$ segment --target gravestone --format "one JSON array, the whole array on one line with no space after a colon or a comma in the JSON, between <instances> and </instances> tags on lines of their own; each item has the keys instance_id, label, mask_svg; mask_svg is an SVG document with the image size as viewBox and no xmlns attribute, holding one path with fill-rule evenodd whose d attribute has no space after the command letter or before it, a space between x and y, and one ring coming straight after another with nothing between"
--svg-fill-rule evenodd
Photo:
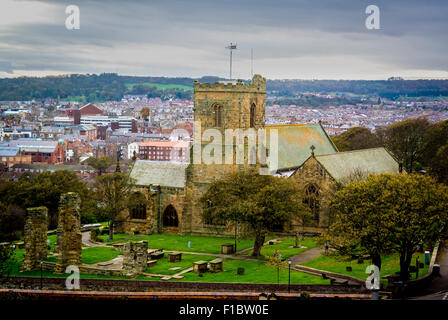
<instances>
[{"instance_id":1,"label":"gravestone","mask_svg":"<svg viewBox=\"0 0 448 320\"><path fill-rule=\"evenodd\" d=\"M212 260L209 263L209 271L213 273L223 272L223 260L219 258L216 259Z\"/></svg>"},{"instance_id":2,"label":"gravestone","mask_svg":"<svg viewBox=\"0 0 448 320\"><path fill-rule=\"evenodd\" d=\"M81 255L82 251L82 235L80 229L80 209L81 201L79 195L73 192L69 192L61 195L59 205L59 209L57 233L57 242L55 246L55 253L58 254L56 264L55 273L64 274L67 266L71 265L80 266L82 263L82 259Z\"/></svg>"},{"instance_id":3,"label":"gravestone","mask_svg":"<svg viewBox=\"0 0 448 320\"><path fill-rule=\"evenodd\" d=\"M224 254L233 254L234 252L234 244L226 243L228 244L222 244L221 247L221 253Z\"/></svg>"},{"instance_id":4,"label":"gravestone","mask_svg":"<svg viewBox=\"0 0 448 320\"><path fill-rule=\"evenodd\" d=\"M196 273L205 273L207 270L207 261L200 260L202 261L197 261L193 263L193 272Z\"/></svg>"},{"instance_id":5,"label":"gravestone","mask_svg":"<svg viewBox=\"0 0 448 320\"><path fill-rule=\"evenodd\" d=\"M182 253L169 253L168 256L168 261L172 263L179 262L181 261L181 257Z\"/></svg>"},{"instance_id":6,"label":"gravestone","mask_svg":"<svg viewBox=\"0 0 448 320\"><path fill-rule=\"evenodd\" d=\"M22 267L21 266L22 271L28 271L40 269L40 261L47 259L47 223L48 209L45 207L36 207L34 208L28 208L27 213L24 231L24 242L25 250Z\"/></svg>"},{"instance_id":7,"label":"gravestone","mask_svg":"<svg viewBox=\"0 0 448 320\"><path fill-rule=\"evenodd\" d=\"M139 273L144 271L148 266L148 241L133 242L125 243L123 249L123 268L122 272L125 276L130 277L135 277Z\"/></svg>"}]
</instances>

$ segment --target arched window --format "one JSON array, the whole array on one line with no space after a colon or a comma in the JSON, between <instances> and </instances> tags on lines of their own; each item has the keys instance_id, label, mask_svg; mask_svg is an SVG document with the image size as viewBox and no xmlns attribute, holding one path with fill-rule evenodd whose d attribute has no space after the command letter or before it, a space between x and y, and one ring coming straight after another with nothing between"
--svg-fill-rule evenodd
<instances>
[{"instance_id":1,"label":"arched window","mask_svg":"<svg viewBox=\"0 0 448 320\"><path fill-rule=\"evenodd\" d=\"M255 112L256 108L255 104L252 104L250 110L250 127L253 128L255 127Z\"/></svg>"},{"instance_id":2,"label":"arched window","mask_svg":"<svg viewBox=\"0 0 448 320\"><path fill-rule=\"evenodd\" d=\"M166 227L178 227L178 217L177 213L175 209L172 205L168 205L164 211L163 216L163 226Z\"/></svg>"},{"instance_id":3,"label":"arched window","mask_svg":"<svg viewBox=\"0 0 448 320\"><path fill-rule=\"evenodd\" d=\"M214 112L214 126L217 127L221 127L222 125L222 107L219 105L215 104L213 108Z\"/></svg>"},{"instance_id":4,"label":"arched window","mask_svg":"<svg viewBox=\"0 0 448 320\"><path fill-rule=\"evenodd\" d=\"M139 204L132 208L131 209L131 219L146 219L146 204Z\"/></svg>"},{"instance_id":5,"label":"arched window","mask_svg":"<svg viewBox=\"0 0 448 320\"><path fill-rule=\"evenodd\" d=\"M144 194L138 191L134 192L129 196L128 201L128 206L130 214L130 218L133 219L146 219L147 217L146 211L148 202Z\"/></svg>"},{"instance_id":6,"label":"arched window","mask_svg":"<svg viewBox=\"0 0 448 320\"><path fill-rule=\"evenodd\" d=\"M319 221L319 192L317 186L313 184L312 184L305 186L305 196L304 203L308 205L311 211L313 218L315 221Z\"/></svg>"}]
</instances>

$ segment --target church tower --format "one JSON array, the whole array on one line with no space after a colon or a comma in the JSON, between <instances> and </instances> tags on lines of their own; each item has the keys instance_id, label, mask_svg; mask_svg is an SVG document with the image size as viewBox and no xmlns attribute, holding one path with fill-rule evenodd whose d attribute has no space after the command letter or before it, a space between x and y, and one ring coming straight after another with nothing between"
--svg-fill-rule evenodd
<instances>
[{"instance_id":1,"label":"church tower","mask_svg":"<svg viewBox=\"0 0 448 320\"><path fill-rule=\"evenodd\" d=\"M225 82L209 83L199 83L199 81L195 81L194 86L194 119L201 122L202 130L212 128L220 130L231 129L245 129L252 128L256 129L263 128L265 124L266 92L266 79L259 75L254 75L251 82L247 84L241 80Z\"/></svg>"}]
</instances>

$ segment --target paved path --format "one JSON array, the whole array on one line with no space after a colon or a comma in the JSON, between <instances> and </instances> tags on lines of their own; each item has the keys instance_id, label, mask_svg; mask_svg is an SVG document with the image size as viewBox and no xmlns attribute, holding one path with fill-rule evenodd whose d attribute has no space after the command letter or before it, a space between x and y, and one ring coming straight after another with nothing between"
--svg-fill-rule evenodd
<instances>
[{"instance_id":1,"label":"paved path","mask_svg":"<svg viewBox=\"0 0 448 320\"><path fill-rule=\"evenodd\" d=\"M299 265L318 257L322 255L324 250L322 247L316 247L311 249L310 249L298 254L291 257L292 263L292 265Z\"/></svg>"},{"instance_id":2,"label":"paved path","mask_svg":"<svg viewBox=\"0 0 448 320\"><path fill-rule=\"evenodd\" d=\"M92 242L91 239L91 232L89 231L84 231L86 232L82 232L82 244L87 247L99 246L100 244Z\"/></svg>"},{"instance_id":3,"label":"paved path","mask_svg":"<svg viewBox=\"0 0 448 320\"><path fill-rule=\"evenodd\" d=\"M433 279L431 285L423 291L421 296L416 298L420 300L448 300L448 241L444 241L446 242L440 244L439 253L436 260L436 264L440 264L440 276Z\"/></svg>"}]
</instances>

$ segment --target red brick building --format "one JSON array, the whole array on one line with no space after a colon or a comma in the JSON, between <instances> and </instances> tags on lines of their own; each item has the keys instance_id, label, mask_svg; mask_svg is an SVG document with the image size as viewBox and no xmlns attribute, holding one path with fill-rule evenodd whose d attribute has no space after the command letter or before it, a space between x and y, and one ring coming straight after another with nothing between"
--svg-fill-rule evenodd
<instances>
[{"instance_id":1,"label":"red brick building","mask_svg":"<svg viewBox=\"0 0 448 320\"><path fill-rule=\"evenodd\" d=\"M9 146L15 146L19 148L22 155L30 155L32 163L56 164L60 164L64 163L65 159L65 152L63 143L59 143L58 141L46 141L30 139L18 139L10 142Z\"/></svg>"},{"instance_id":2,"label":"red brick building","mask_svg":"<svg viewBox=\"0 0 448 320\"><path fill-rule=\"evenodd\" d=\"M189 162L189 158L190 154L189 150L190 148L190 143L182 141L178 142L168 141L149 141L140 143L139 148L139 159L158 161Z\"/></svg>"}]
</instances>

